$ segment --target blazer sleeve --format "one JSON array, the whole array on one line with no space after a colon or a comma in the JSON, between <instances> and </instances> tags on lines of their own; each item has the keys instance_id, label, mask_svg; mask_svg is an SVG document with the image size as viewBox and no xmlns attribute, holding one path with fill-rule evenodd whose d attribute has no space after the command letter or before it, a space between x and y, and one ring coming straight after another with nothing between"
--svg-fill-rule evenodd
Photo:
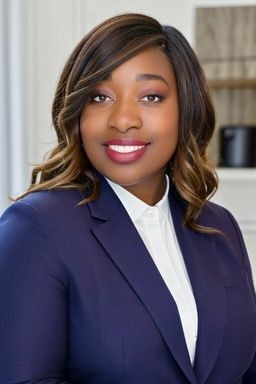
<instances>
[{"instance_id":1,"label":"blazer sleeve","mask_svg":"<svg viewBox=\"0 0 256 384\"><path fill-rule=\"evenodd\" d=\"M244 241L241 231L236 221L229 211L225 210L226 212L229 216L232 222L236 232L240 245L241 251L242 251L243 263L244 269L248 277L251 288L251 290L256 302L255 288L254 286L251 268L249 259ZM255 384L256 382L256 353L255 353L250 365L242 380L242 384Z\"/></svg>"},{"instance_id":2,"label":"blazer sleeve","mask_svg":"<svg viewBox=\"0 0 256 384\"><path fill-rule=\"evenodd\" d=\"M3 215L0 221L0 338L0 384L28 384L32 383L53 384L70 384L65 378L67 355L67 308L66 291L61 270L56 257L54 243L46 225L42 221L41 216L34 207L23 201L19 201L11 206Z\"/></svg>"}]
</instances>

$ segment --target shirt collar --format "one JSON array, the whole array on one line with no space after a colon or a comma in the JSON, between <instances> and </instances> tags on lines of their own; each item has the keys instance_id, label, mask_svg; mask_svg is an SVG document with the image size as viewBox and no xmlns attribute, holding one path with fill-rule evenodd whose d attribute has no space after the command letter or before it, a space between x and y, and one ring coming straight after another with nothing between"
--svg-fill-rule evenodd
<instances>
[{"instance_id":1,"label":"shirt collar","mask_svg":"<svg viewBox=\"0 0 256 384\"><path fill-rule=\"evenodd\" d=\"M132 194L121 186L106 178L107 181L123 205L133 222L135 222L149 209L153 208L158 207L160 211L168 217L169 215L169 202L168 198L169 188L169 179L166 174L166 189L164 195L158 203L153 207L147 204Z\"/></svg>"}]
</instances>

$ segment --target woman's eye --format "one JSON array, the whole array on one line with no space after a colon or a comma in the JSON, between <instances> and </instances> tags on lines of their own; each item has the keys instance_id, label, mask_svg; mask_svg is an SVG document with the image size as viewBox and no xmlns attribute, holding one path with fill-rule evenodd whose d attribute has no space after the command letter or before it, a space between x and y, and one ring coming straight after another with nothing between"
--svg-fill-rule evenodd
<instances>
[{"instance_id":1,"label":"woman's eye","mask_svg":"<svg viewBox=\"0 0 256 384\"><path fill-rule=\"evenodd\" d=\"M160 95L154 94L149 94L151 95L147 95L142 98L141 101L149 103L157 103L162 101L163 99L164 98Z\"/></svg>"},{"instance_id":2,"label":"woman's eye","mask_svg":"<svg viewBox=\"0 0 256 384\"><path fill-rule=\"evenodd\" d=\"M93 95L91 99L93 101L91 102L98 103L103 103L110 100L110 97L106 96L108 95L101 94L97 94L99 95Z\"/></svg>"}]
</instances>

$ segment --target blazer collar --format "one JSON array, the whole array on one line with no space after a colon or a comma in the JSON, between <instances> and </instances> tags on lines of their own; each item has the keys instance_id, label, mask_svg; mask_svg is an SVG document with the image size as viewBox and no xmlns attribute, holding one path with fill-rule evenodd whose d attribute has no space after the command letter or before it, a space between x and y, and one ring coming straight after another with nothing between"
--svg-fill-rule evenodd
<instances>
[{"instance_id":1,"label":"blazer collar","mask_svg":"<svg viewBox=\"0 0 256 384\"><path fill-rule=\"evenodd\" d=\"M216 261L215 248L212 236L198 234L183 226L184 203L171 183L169 195L171 210L177 236L192 285L197 305L199 320L199 328L194 370L191 365L176 304L165 284L145 246L123 206L105 179L101 177L101 193L99 199L87 204L93 218L98 219L97 224L92 229L93 234L105 249L108 255L117 266L150 314L155 324L158 328L167 346L178 364L191 384L204 384L214 365L224 332L225 324L225 296L220 274Z\"/></svg>"}]
</instances>

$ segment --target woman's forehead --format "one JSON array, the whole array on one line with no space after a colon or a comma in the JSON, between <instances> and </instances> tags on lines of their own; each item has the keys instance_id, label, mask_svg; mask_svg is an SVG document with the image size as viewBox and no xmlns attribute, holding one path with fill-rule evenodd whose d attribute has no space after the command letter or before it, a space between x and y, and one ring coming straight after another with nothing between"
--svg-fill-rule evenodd
<instances>
[{"instance_id":1,"label":"woman's forehead","mask_svg":"<svg viewBox=\"0 0 256 384\"><path fill-rule=\"evenodd\" d=\"M110 73L105 77L103 81L113 81L117 74L122 72L126 73L127 78L132 74L135 80L139 82L142 81L149 81L156 80L161 81L166 83L166 76L173 75L173 69L170 60L164 52L158 47L146 49L136 54L119 65Z\"/></svg>"}]
</instances>

